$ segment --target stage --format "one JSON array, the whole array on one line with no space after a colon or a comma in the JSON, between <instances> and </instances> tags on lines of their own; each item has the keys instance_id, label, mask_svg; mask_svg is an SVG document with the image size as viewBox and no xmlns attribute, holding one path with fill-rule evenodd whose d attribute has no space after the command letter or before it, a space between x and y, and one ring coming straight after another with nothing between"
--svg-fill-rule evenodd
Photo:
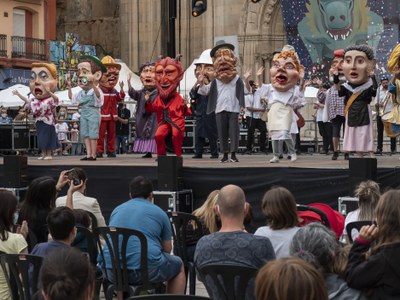
<instances>
[{"instance_id":1,"label":"stage","mask_svg":"<svg viewBox=\"0 0 400 300\"><path fill-rule=\"evenodd\" d=\"M239 163L220 163L219 159L210 159L208 154L203 155L203 159L192 159L193 154L183 154L183 179L184 189L193 189L194 204L195 208L201 205L211 191L227 184L235 184L241 186L253 208L256 226L262 225L264 221L260 206L263 195L271 186L280 185L288 188L295 196L297 202L304 204L315 202L323 202L337 208L338 197L349 196L349 163L340 155L337 161L331 161L331 155L313 154L299 154L297 162L292 162L284 157L279 163L271 164L268 160L273 156L262 154L243 155L238 153ZM104 215L107 221L113 208L128 199L130 179L142 174L152 180L157 191L157 164L155 157L144 159L141 154L125 154L112 158L104 158L91 162L78 160L82 157L72 156L55 156L52 160L42 161L33 156L28 156L28 167L27 172L28 182L34 178L47 175L57 179L60 171L69 169L76 166L84 169L88 175L87 195L98 199ZM397 187L400 182L400 164L399 155L377 156L377 179L383 189L387 187ZM1 186L5 187L4 175L3 158L0 158L0 173L2 177ZM59 194L66 195L66 188Z\"/></svg>"}]
</instances>

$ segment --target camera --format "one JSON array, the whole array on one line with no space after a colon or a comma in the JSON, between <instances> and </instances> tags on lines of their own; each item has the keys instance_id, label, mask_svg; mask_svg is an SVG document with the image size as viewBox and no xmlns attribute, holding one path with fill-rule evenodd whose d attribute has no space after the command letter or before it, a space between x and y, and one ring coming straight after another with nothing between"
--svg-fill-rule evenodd
<instances>
[{"instance_id":1,"label":"camera","mask_svg":"<svg viewBox=\"0 0 400 300\"><path fill-rule=\"evenodd\" d=\"M72 170L67 171L65 175L67 175L69 180L72 180L74 185L79 185L80 183L80 181L76 172L74 169L70 169Z\"/></svg>"}]
</instances>

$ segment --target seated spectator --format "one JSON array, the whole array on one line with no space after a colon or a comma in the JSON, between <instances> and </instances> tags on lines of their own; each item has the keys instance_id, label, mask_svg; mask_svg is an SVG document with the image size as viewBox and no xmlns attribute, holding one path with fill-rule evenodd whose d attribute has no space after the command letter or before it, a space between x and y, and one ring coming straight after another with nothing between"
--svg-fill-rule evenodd
<instances>
[{"instance_id":1,"label":"seated spectator","mask_svg":"<svg viewBox=\"0 0 400 300\"><path fill-rule=\"evenodd\" d=\"M323 225L318 223L312 223L300 228L293 238L290 251L291 255L298 257L310 263L318 269L324 277L328 293L329 300L358 299L365 299L361 292L348 287L345 281L338 276L337 274L333 273L335 256L338 251L340 246L334 233L329 229Z\"/></svg>"},{"instance_id":2,"label":"seated spectator","mask_svg":"<svg viewBox=\"0 0 400 300\"><path fill-rule=\"evenodd\" d=\"M91 212L96 218L98 227L106 226L105 220L101 211L100 206L96 198L89 197L85 196L85 191L87 187L88 180L85 172L82 168L76 167L70 170L61 172L57 185L59 190L63 187L68 183L70 179L76 178L83 183L79 189L73 193L72 198L73 204L72 208L77 209L82 209L86 211ZM66 206L67 200L67 196L63 196L57 198L55 202L56 207L62 206Z\"/></svg>"},{"instance_id":3,"label":"seated spectator","mask_svg":"<svg viewBox=\"0 0 400 300\"><path fill-rule=\"evenodd\" d=\"M346 217L345 222L344 234L346 234L346 227L348 223L359 221L371 221L371 222L375 220L375 209L377 205L380 195L380 189L378 183L371 180L367 180L360 183L355 191L355 196L359 198L358 204L359 208L357 210L349 212ZM354 240L358 234L357 230L352 231L352 240Z\"/></svg>"},{"instance_id":4,"label":"seated spectator","mask_svg":"<svg viewBox=\"0 0 400 300\"><path fill-rule=\"evenodd\" d=\"M23 222L22 226L18 229L17 233L12 233L12 229L14 224L15 218L17 211L17 200L15 196L12 192L2 189L0 189L0 251L4 252L9 254L28 253L27 243L25 239L28 233L28 227L26 222ZM10 291L9 291L7 283L2 270L0 267L0 299L11 299Z\"/></svg>"},{"instance_id":5,"label":"seated spectator","mask_svg":"<svg viewBox=\"0 0 400 300\"><path fill-rule=\"evenodd\" d=\"M208 196L206 200L202 205L191 213L198 218L202 225L202 231L203 235L209 234L218 231L220 224L219 218L216 213L215 209L218 197L219 190L213 190ZM196 224L189 223L188 226L186 235L187 239L187 256L189 261L193 261L194 257L195 248L198 241L198 238L195 236Z\"/></svg>"},{"instance_id":6,"label":"seated spectator","mask_svg":"<svg viewBox=\"0 0 400 300\"><path fill-rule=\"evenodd\" d=\"M261 268L267 261L275 259L275 254L269 238L257 236L246 232L243 228L243 222L248 208L243 190L239 187L235 185L227 185L219 191L216 209L221 221L221 227L219 231L202 237L197 244L195 252L194 261L197 269L209 264L232 264L258 268ZM246 299L254 299L252 284L250 283L246 293ZM218 295L210 295L211 298L219 299ZM204 281L203 277L199 276L200 281Z\"/></svg>"},{"instance_id":7,"label":"seated spectator","mask_svg":"<svg viewBox=\"0 0 400 300\"><path fill-rule=\"evenodd\" d=\"M83 253L73 248L66 248L58 251L54 251L45 257L42 266L40 276L40 280L42 284L42 294L45 300L68 300L72 299L77 300L89 300L93 299L94 293L95 281L94 270L87 258Z\"/></svg>"},{"instance_id":8,"label":"seated spectator","mask_svg":"<svg viewBox=\"0 0 400 300\"><path fill-rule=\"evenodd\" d=\"M288 257L269 262L258 272L255 283L255 292L257 300L327 300L328 298L326 289L323 277L314 266L300 259L291 257Z\"/></svg>"},{"instance_id":9,"label":"seated spectator","mask_svg":"<svg viewBox=\"0 0 400 300\"><path fill-rule=\"evenodd\" d=\"M390 190L381 196L376 208L376 225L367 226L363 226L350 251L347 269L346 279L350 287L361 289L370 289L370 299L383 299L387 300L394 299L400 299L400 273L398 268L400 261L400 190ZM365 255L371 247L370 255Z\"/></svg>"},{"instance_id":10,"label":"seated spectator","mask_svg":"<svg viewBox=\"0 0 400 300\"><path fill-rule=\"evenodd\" d=\"M47 221L49 231L51 235L52 239L47 242L37 244L33 249L31 253L33 255L44 257L53 251L58 250L62 248L69 248L72 242L74 241L76 233L76 228L75 226L76 222L73 210L67 207L59 207L54 209L48 214Z\"/></svg>"},{"instance_id":11,"label":"seated spectator","mask_svg":"<svg viewBox=\"0 0 400 300\"><path fill-rule=\"evenodd\" d=\"M289 255L289 250L292 239L295 233L298 231L299 227L297 227L298 221L296 202L292 193L284 187L274 187L267 191L262 201L262 210L267 220L267 226L259 227L255 233L255 235L265 236L269 238L273 247L277 258L283 257Z\"/></svg>"},{"instance_id":12,"label":"seated spectator","mask_svg":"<svg viewBox=\"0 0 400 300\"><path fill-rule=\"evenodd\" d=\"M27 221L30 230L35 234L38 243L46 242L48 239L48 233L46 228L47 224L46 218L49 213L55 206L55 201L57 193L56 183L54 179L48 176L45 176L34 179L29 185L24 200L19 211L18 224L22 224L23 221Z\"/></svg>"},{"instance_id":13,"label":"seated spectator","mask_svg":"<svg viewBox=\"0 0 400 300\"><path fill-rule=\"evenodd\" d=\"M26 109L25 107L21 107L19 110L18 114L17 115L14 119L14 121L29 122L29 119L27 115Z\"/></svg>"},{"instance_id":14,"label":"seated spectator","mask_svg":"<svg viewBox=\"0 0 400 300\"><path fill-rule=\"evenodd\" d=\"M145 177L139 176L130 181L130 200L116 207L113 211L110 218L109 226L127 228L137 230L141 232L146 236L148 243L148 258L149 280L154 283L158 283L167 282L167 293L178 294L183 294L185 289L186 280L182 260L178 257L170 254L172 250L172 235L171 224L166 213L159 207L151 202L153 189L151 181ZM140 266L140 257L138 254L138 241L135 239L129 239L127 247L127 259L129 282L132 284L137 284L141 281ZM107 245L103 249L105 261L100 261L106 269L108 279L113 281L113 275L111 269L111 257Z\"/></svg>"}]
</instances>

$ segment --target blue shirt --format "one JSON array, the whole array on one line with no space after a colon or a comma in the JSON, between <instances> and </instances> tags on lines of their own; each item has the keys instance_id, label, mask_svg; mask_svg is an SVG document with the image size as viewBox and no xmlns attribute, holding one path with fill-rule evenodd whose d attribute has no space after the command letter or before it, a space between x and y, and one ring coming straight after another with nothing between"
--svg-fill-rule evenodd
<instances>
[{"instance_id":1,"label":"blue shirt","mask_svg":"<svg viewBox=\"0 0 400 300\"><path fill-rule=\"evenodd\" d=\"M138 198L134 198L122 204L115 208L111 215L109 225L111 227L119 227L137 230L141 232L146 236L148 245L148 269L158 268L165 263L165 258L163 254L163 241L171 240L172 236L171 225L167 215L162 209L147 200ZM136 270L140 269L140 259L139 242L135 237L128 240L127 251L127 266L129 270ZM111 269L111 261L107 245L103 249L106 266L106 268Z\"/></svg>"}]
</instances>

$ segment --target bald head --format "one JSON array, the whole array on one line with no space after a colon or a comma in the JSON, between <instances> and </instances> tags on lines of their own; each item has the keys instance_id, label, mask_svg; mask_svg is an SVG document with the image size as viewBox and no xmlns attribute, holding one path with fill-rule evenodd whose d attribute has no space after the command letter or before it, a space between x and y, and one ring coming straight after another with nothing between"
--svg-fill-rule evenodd
<instances>
[{"instance_id":1,"label":"bald head","mask_svg":"<svg viewBox=\"0 0 400 300\"><path fill-rule=\"evenodd\" d=\"M228 185L223 187L220 191L218 195L217 205L219 206L219 211L222 216L231 217L235 217L244 216L245 204L246 201L244 192L239 186L233 185Z\"/></svg>"}]
</instances>

